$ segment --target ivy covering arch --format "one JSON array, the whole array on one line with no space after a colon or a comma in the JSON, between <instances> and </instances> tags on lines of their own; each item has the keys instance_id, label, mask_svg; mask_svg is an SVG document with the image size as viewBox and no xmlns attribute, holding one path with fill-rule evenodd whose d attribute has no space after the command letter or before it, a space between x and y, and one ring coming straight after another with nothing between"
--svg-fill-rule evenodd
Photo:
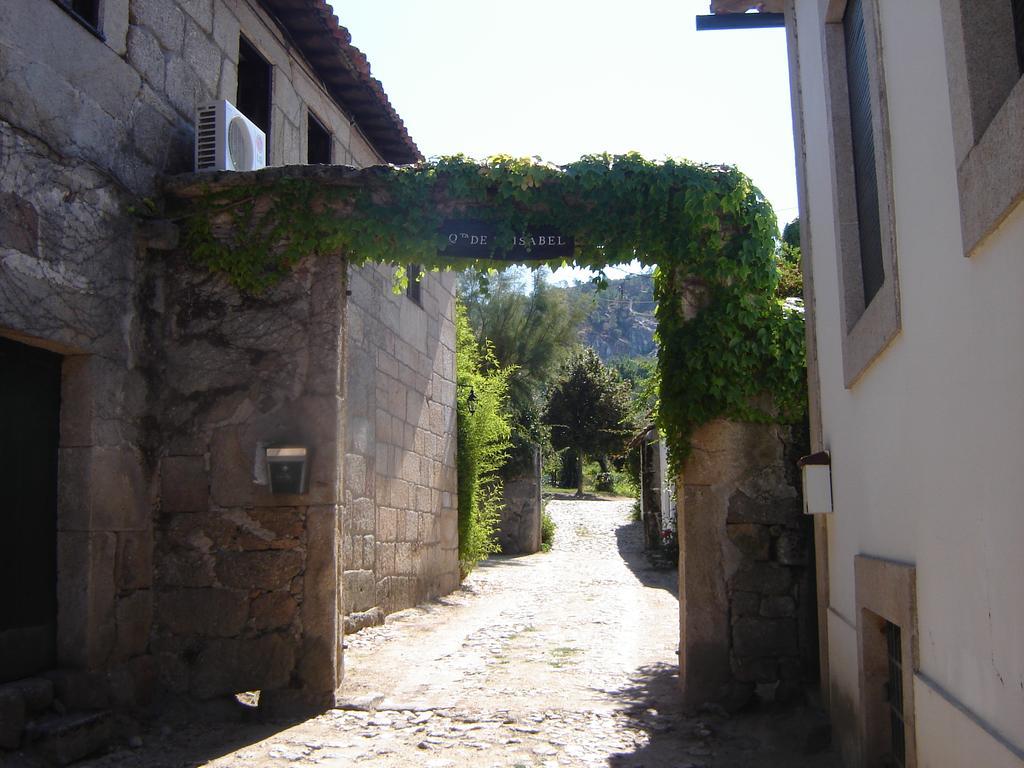
<instances>
[{"instance_id":1,"label":"ivy covering arch","mask_svg":"<svg viewBox=\"0 0 1024 768\"><path fill-rule=\"evenodd\" d=\"M182 204L186 246L198 264L225 274L241 291L260 292L284 276L304 255L338 255L356 265L372 262L415 264L441 269L496 267L494 259L448 257L441 225L454 215L488 222L498 242L510 242L515 235L547 226L575 238L574 265L596 269L601 282L605 266L634 261L654 266L660 389L658 422L667 437L671 462L677 468L688 453L692 434L700 425L719 417L758 421L796 421L805 407L803 318L775 297L777 223L771 207L747 177L734 168L668 160L660 163L629 155L589 155L567 165L555 166L537 160L498 156L480 163L458 155L408 167L375 166L364 170L325 166L296 166L242 174L194 175L177 180L170 191ZM561 261L528 261L530 267L564 265Z\"/></svg>"}]
</instances>

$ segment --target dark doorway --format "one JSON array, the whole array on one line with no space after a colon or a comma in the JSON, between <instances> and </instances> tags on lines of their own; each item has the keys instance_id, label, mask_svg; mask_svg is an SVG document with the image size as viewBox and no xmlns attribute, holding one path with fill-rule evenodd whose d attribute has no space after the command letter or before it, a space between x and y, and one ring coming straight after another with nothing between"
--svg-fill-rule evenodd
<instances>
[{"instance_id":1,"label":"dark doorway","mask_svg":"<svg viewBox=\"0 0 1024 768\"><path fill-rule=\"evenodd\" d=\"M58 457L61 356L0 338L0 683L24 677L55 665L56 613L56 572L57 464Z\"/></svg>"}]
</instances>

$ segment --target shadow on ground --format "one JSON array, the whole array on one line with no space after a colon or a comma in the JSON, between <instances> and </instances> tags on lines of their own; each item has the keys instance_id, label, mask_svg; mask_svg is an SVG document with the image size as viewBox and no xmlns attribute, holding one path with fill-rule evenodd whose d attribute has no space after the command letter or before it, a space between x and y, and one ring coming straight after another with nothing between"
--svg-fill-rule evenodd
<instances>
[{"instance_id":1,"label":"shadow on ground","mask_svg":"<svg viewBox=\"0 0 1024 768\"><path fill-rule=\"evenodd\" d=\"M114 744L108 753L74 763L75 768L129 768L143 764L148 768L191 768L204 765L217 758L246 748L313 717L315 713L292 717L269 717L254 707L243 706L233 699L220 701L167 707L151 714L147 721L122 723L124 732L130 736ZM13 764L13 768L40 768L51 764L26 762Z\"/></svg>"},{"instance_id":2,"label":"shadow on ground","mask_svg":"<svg viewBox=\"0 0 1024 768\"><path fill-rule=\"evenodd\" d=\"M630 570L645 586L664 589L678 598L678 574L675 565L654 558L643 548L643 536L642 521L630 521L624 523L615 530L619 553Z\"/></svg>"},{"instance_id":3,"label":"shadow on ground","mask_svg":"<svg viewBox=\"0 0 1024 768\"><path fill-rule=\"evenodd\" d=\"M647 733L647 743L631 752L608 755L608 765L612 768L677 768L684 766L702 768L838 768L839 759L830 746L828 722L821 712L806 706L762 704L740 714L729 716L717 709L688 716L681 707L677 669L674 665L660 664L638 669L630 684L620 690L608 691L619 711L633 722L633 726Z\"/></svg>"},{"instance_id":4,"label":"shadow on ground","mask_svg":"<svg viewBox=\"0 0 1024 768\"><path fill-rule=\"evenodd\" d=\"M530 563L521 559L530 555L515 555L491 554L488 558L477 563L476 568L482 570L488 570L499 566L503 567L512 566L528 566Z\"/></svg>"},{"instance_id":5,"label":"shadow on ground","mask_svg":"<svg viewBox=\"0 0 1024 768\"><path fill-rule=\"evenodd\" d=\"M582 496L575 493L556 491L545 491L542 497L546 500L579 501L591 501L608 502L624 500L629 497L618 496L614 494L598 494L585 492Z\"/></svg>"}]
</instances>

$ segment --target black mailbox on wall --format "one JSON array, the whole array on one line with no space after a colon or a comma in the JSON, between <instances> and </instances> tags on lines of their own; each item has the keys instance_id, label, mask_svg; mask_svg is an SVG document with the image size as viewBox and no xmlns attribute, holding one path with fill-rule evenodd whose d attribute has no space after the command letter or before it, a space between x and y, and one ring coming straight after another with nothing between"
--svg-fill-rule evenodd
<instances>
[{"instance_id":1,"label":"black mailbox on wall","mask_svg":"<svg viewBox=\"0 0 1024 768\"><path fill-rule=\"evenodd\" d=\"M280 446L265 449L271 494L302 494L307 492L308 480L308 449L301 446Z\"/></svg>"}]
</instances>

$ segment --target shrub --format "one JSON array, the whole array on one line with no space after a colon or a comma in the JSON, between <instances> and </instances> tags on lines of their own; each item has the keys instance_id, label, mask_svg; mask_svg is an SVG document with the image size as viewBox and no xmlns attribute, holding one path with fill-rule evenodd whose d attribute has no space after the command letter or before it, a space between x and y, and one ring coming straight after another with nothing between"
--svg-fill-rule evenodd
<instances>
[{"instance_id":1,"label":"shrub","mask_svg":"<svg viewBox=\"0 0 1024 768\"><path fill-rule=\"evenodd\" d=\"M459 558L462 575L468 574L477 563L498 550L496 532L503 502L500 470L507 460L510 444L510 429L506 409L508 379L511 369L498 366L489 347L478 344L466 319L465 309L459 304L456 313L457 438Z\"/></svg>"},{"instance_id":2,"label":"shrub","mask_svg":"<svg viewBox=\"0 0 1024 768\"><path fill-rule=\"evenodd\" d=\"M608 472L602 471L599 463L595 461L586 463L584 471L584 487L593 489L595 492L628 497L636 497L639 493L639 485L635 483L626 470L620 470L611 465Z\"/></svg>"},{"instance_id":3,"label":"shrub","mask_svg":"<svg viewBox=\"0 0 1024 768\"><path fill-rule=\"evenodd\" d=\"M596 476L594 486L596 491L600 492L611 493L615 492L615 479L612 472L599 472Z\"/></svg>"},{"instance_id":4,"label":"shrub","mask_svg":"<svg viewBox=\"0 0 1024 768\"><path fill-rule=\"evenodd\" d=\"M546 510L542 510L541 529L541 550L547 552L551 550L555 536L556 526L551 516Z\"/></svg>"}]
</instances>

